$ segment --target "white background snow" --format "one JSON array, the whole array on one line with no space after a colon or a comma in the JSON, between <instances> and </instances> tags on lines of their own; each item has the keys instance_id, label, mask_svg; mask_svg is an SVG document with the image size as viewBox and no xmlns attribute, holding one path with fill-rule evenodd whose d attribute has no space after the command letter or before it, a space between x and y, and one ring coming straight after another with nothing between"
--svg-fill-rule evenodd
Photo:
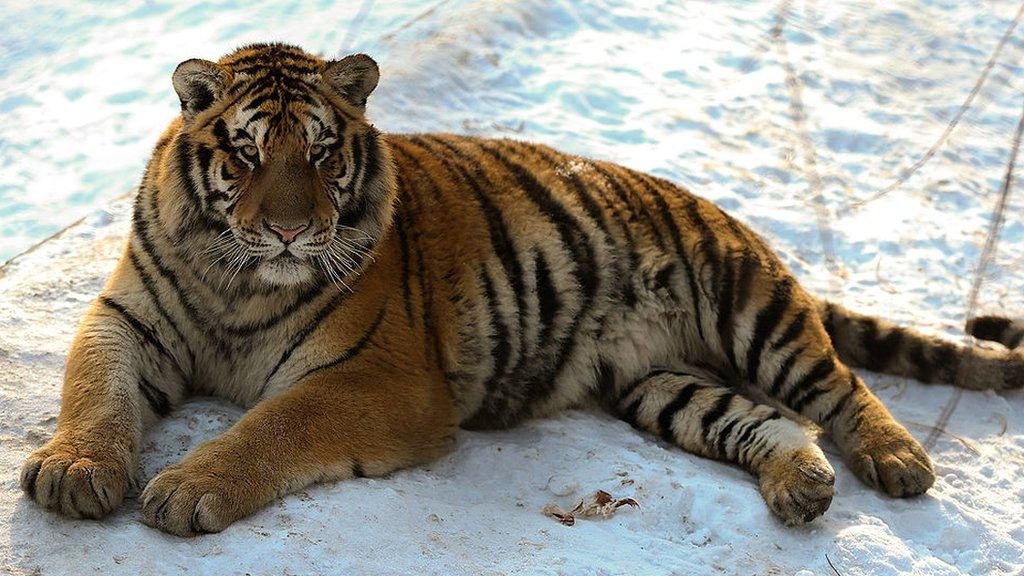
<instances>
[{"instance_id":1,"label":"white background snow","mask_svg":"<svg viewBox=\"0 0 1024 576\"><path fill-rule=\"evenodd\" d=\"M753 478L736 468L685 454L602 414L576 412L497 433L460 433L457 451L431 465L388 476L314 487L285 498L217 535L181 540L144 527L134 496L104 522L65 520L26 501L16 484L21 460L51 435L59 405L62 366L75 324L115 263L127 231L128 200L113 201L132 187L156 138L177 110L168 75L177 62L194 56L212 59L244 42L280 38L329 55L344 49L367 51L380 61L383 77L368 113L384 131L450 131L529 138L666 176L715 201L768 238L809 288L854 307L960 340L970 289L1024 98L1020 64L1024 30L1017 30L966 117L939 152L900 188L859 210L848 210L853 202L870 197L923 155L951 120L1019 6L1014 2L897 1L882 3L799 0L774 2L465 0L391 2L247 3L3 3L0 28L0 251L8 257L83 215L85 221L0 269L0 574L28 574L737 574L832 574L829 561L843 574L1020 574L1024 569L1024 395L966 392L931 450L939 480L926 497L892 501L859 484L825 442L838 475L835 500L824 517L803 528L785 528L765 509ZM142 482L236 420L240 410L216 399L193 401L147 434L142 457ZM1012 195L999 247L980 294L977 311L1024 316L1024 195ZM867 383L920 439L927 437L953 390L865 373ZM641 510L565 527L539 513L549 501L569 507L598 488L639 501ZM788 62L800 87L786 84Z\"/></svg>"}]
</instances>

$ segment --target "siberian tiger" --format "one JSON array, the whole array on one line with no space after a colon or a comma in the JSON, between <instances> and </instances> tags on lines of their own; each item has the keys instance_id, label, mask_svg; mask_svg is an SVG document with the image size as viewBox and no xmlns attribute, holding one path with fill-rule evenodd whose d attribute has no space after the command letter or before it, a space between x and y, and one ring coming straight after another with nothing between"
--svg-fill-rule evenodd
<instances>
[{"instance_id":1,"label":"siberian tiger","mask_svg":"<svg viewBox=\"0 0 1024 576\"><path fill-rule=\"evenodd\" d=\"M570 156L539 144L441 134L382 134L366 120L365 105L380 76L375 61L361 53L330 62L283 43L246 46L216 61L186 60L172 74L182 111L157 143L136 195L132 229L122 258L82 323L68 358L61 410L54 438L26 458L20 484L35 502L72 517L101 517L119 505L135 476L143 431L191 394L214 394L251 408L236 424L151 479L140 496L146 523L178 536L217 531L288 493L315 482L384 474L433 459L451 448L456 429L505 427L572 407L597 406L692 453L734 463L755 474L767 505L785 524L804 524L825 512L833 496L834 473L804 419L823 427L859 479L894 498L923 494L935 478L923 447L896 421L848 366L979 389L1009 389L1024 386L1024 351L961 346L855 313L808 295L760 237L711 203L663 179L606 162ZM978 335L1016 345L1021 327L988 317L971 325Z\"/></svg>"}]
</instances>

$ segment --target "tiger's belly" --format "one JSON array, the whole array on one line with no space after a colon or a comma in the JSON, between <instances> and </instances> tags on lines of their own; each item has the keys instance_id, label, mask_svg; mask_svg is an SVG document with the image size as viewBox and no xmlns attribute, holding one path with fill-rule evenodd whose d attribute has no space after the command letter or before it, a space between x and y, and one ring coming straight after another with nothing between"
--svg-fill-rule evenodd
<instances>
[{"instance_id":1,"label":"tiger's belly","mask_svg":"<svg viewBox=\"0 0 1024 576\"><path fill-rule=\"evenodd\" d=\"M671 257L662 253L651 253L628 275L617 274L617 266L609 266L604 273L596 303L586 314L574 316L572 308L552 323L562 329L554 339L559 346L546 347L535 340L524 345L516 340L496 338L493 330L478 330L494 326L494 318L485 311L481 314L468 314L463 322L477 326L478 340L468 346L463 365L469 362L488 367L472 381L455 382L453 386L463 415L463 425L471 429L508 427L526 418L548 415L567 408L588 405L602 400L602 394L615 387L615 383L635 380L657 368L677 368L688 359L702 358L707 352L695 329L687 295L672 274L666 274ZM515 355L519 346L529 351L517 359L494 362L504 354ZM529 318L522 318L519 323L529 327ZM525 331L527 337L537 332Z\"/></svg>"}]
</instances>

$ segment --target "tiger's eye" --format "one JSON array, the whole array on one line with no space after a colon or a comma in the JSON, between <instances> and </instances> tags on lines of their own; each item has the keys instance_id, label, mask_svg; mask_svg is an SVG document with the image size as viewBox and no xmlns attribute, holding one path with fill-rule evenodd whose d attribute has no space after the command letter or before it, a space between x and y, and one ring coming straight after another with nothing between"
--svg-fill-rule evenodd
<instances>
[{"instance_id":1,"label":"tiger's eye","mask_svg":"<svg viewBox=\"0 0 1024 576\"><path fill-rule=\"evenodd\" d=\"M319 158L323 154L325 150L324 146L320 144L315 144L310 147L309 155L310 153L310 158L315 159Z\"/></svg>"},{"instance_id":2,"label":"tiger's eye","mask_svg":"<svg viewBox=\"0 0 1024 576\"><path fill-rule=\"evenodd\" d=\"M243 155L249 158L258 158L258 150L256 146L250 144L242 147L241 151Z\"/></svg>"}]
</instances>

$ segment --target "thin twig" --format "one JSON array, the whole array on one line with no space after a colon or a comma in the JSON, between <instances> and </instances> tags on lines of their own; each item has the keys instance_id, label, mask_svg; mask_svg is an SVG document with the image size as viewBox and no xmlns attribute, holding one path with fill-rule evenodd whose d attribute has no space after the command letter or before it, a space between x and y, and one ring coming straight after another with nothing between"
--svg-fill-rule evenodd
<instances>
[{"instance_id":1,"label":"thin twig","mask_svg":"<svg viewBox=\"0 0 1024 576\"><path fill-rule=\"evenodd\" d=\"M839 269L835 256L833 235L830 223L830 215L823 192L823 185L817 162L817 152L806 125L807 113L803 98L803 86L790 57L783 31L789 15L790 2L783 2L780 6L776 21L771 33L771 37L779 52L781 65L785 73L785 80L790 92L790 116L797 130L804 160L804 172L810 188L810 199L816 214L820 241L825 259L826 266L833 274L837 274Z\"/></svg>"},{"instance_id":2,"label":"thin twig","mask_svg":"<svg viewBox=\"0 0 1024 576\"><path fill-rule=\"evenodd\" d=\"M827 553L826 552L825 557L827 562L832 571L834 572L835 576L842 576L842 575L833 564Z\"/></svg>"},{"instance_id":3,"label":"thin twig","mask_svg":"<svg viewBox=\"0 0 1024 576\"><path fill-rule=\"evenodd\" d=\"M1024 107L1022 107L1020 119L1012 142L1010 154L999 197L990 219L986 240L980 256L974 280L968 298L967 319L972 318L986 273L994 258L1000 237L1001 228L1005 219L1005 212L1008 200L1014 181L1014 171L1024 129ZM925 447L931 448L937 440L941 429L945 428L963 393L963 389L957 387L947 402L933 430L924 442ZM960 382L963 376L963 363L956 374L956 383ZM966 333L964 339L965 344L969 344Z\"/></svg>"}]
</instances>

